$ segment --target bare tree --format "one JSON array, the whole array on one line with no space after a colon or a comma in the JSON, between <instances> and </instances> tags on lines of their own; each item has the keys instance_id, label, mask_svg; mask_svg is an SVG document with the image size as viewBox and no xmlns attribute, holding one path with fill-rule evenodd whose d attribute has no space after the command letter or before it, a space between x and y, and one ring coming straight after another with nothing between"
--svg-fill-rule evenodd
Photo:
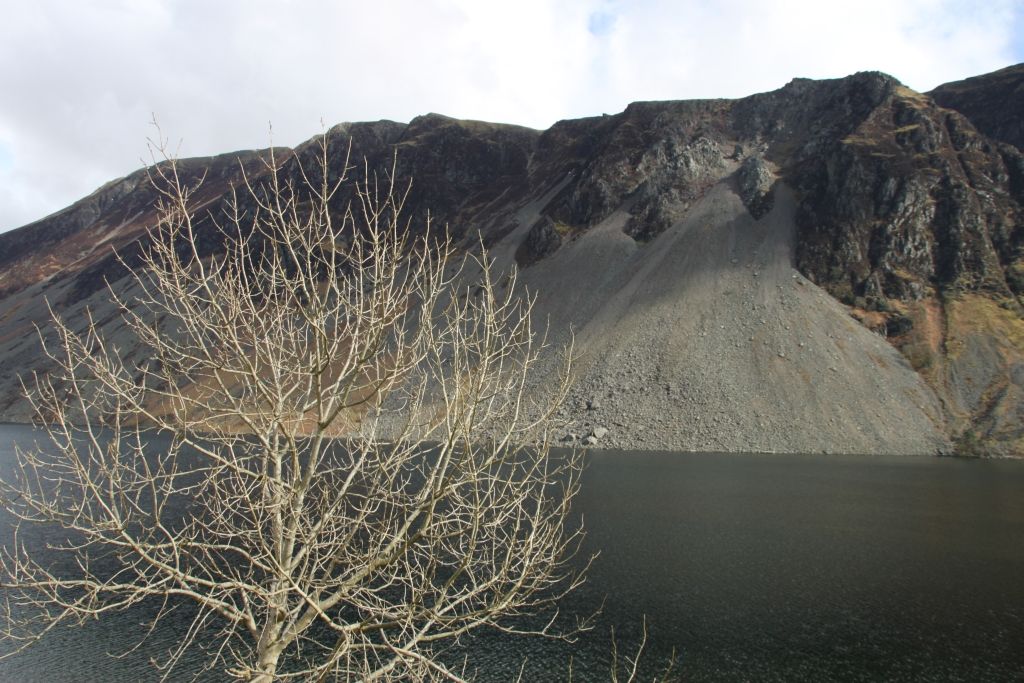
<instances>
[{"instance_id":1,"label":"bare tree","mask_svg":"<svg viewBox=\"0 0 1024 683\"><path fill-rule=\"evenodd\" d=\"M167 676L196 643L209 643L207 667L246 681L461 679L436 653L479 626L520 631L517 616L550 606L580 579L566 565L580 538L564 524L578 484L579 456L549 457L546 426L567 388L567 362L542 403L528 392L544 342L530 324L531 301L494 282L486 253L466 267L448 238L427 227L414 232L402 216L404 197L391 176L359 183L345 211L335 208L346 178L332 179L326 134L309 169L293 156L288 174L271 154L264 175L245 178L226 209L197 222L193 187L180 179L174 159L153 166L154 182L162 193L159 224L129 287L110 291L127 331L147 350L145 362L130 363L94 320L78 331L55 315L55 338L45 348L55 371L38 376L28 392L53 444L20 453L18 473L4 484L5 506L22 524L58 525L68 539L54 549L70 557L60 572L21 543L6 548L0 566L12 616L6 636L31 642L60 622L74 623L150 601L156 605L154 628L182 602L194 606L190 628L163 665ZM223 248L204 254L211 230ZM153 452L158 434L166 447Z\"/></svg>"}]
</instances>

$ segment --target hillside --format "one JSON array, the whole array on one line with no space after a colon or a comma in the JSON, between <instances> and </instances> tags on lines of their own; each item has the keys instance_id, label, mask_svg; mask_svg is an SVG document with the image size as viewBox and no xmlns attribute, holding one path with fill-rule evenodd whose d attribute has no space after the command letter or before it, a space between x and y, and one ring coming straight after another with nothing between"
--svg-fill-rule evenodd
<instances>
[{"instance_id":1,"label":"hillside","mask_svg":"<svg viewBox=\"0 0 1024 683\"><path fill-rule=\"evenodd\" d=\"M348 148L372 171L389 169L397 155L397 174L414 180L407 207L415 230L429 212L471 251L480 233L501 268L518 267L556 341L575 331L577 386L562 413L564 438L584 439L595 426L607 429L597 446L693 450L900 453L962 452L1024 455L1024 158L1019 147L1024 70L1019 66L920 94L877 72L824 81L797 79L776 91L733 100L634 103L620 114L559 122L546 131L427 115L410 121L342 124L330 130L331 159L340 168ZM135 351L119 329L104 287L125 288L124 267L112 254L115 248L129 266L154 218L154 192L142 171L107 185L69 208L0 237L0 419L29 420L17 376L46 367L32 328L48 319L46 304L80 324L87 307L129 355ZM188 174L208 173L201 200L212 211L245 170L256 173L265 150L186 161ZM274 153L284 175L297 176L296 161L313 152L309 143ZM219 245L211 229L202 249L214 253Z\"/></svg>"}]
</instances>

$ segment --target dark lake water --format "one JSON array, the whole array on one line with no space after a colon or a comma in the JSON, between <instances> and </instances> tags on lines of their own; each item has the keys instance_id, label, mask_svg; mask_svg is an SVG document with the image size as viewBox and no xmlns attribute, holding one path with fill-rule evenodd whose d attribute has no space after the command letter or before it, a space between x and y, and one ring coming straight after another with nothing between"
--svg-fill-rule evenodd
<instances>
[{"instance_id":1,"label":"dark lake water","mask_svg":"<svg viewBox=\"0 0 1024 683\"><path fill-rule=\"evenodd\" d=\"M509 681L526 659L525 681L566 681L570 659L576 681L608 681L612 626L621 651L634 649L645 617L650 637L644 660L645 681L675 652L677 673L687 681L1024 681L1024 462L917 458L602 452L590 454L577 507L588 529L585 552L599 551L586 584L565 603L565 611L585 613L604 603L596 628L574 644L486 635L469 640L470 663L482 681ZM54 633L34 649L0 664L0 681L141 681L159 678L146 661L177 634L163 634L122 659L110 659L103 652L120 652L138 635L138 618L127 617ZM0 426L0 465L13 457L11 440L30 438L27 428Z\"/></svg>"}]
</instances>

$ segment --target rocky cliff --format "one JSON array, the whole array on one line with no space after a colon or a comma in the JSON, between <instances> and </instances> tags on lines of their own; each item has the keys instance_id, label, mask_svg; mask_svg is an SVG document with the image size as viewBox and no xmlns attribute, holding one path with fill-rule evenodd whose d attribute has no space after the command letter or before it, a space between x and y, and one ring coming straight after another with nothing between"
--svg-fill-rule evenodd
<instances>
[{"instance_id":1,"label":"rocky cliff","mask_svg":"<svg viewBox=\"0 0 1024 683\"><path fill-rule=\"evenodd\" d=\"M1024 148L1024 122L1019 114L1024 108L1024 65L1018 64L992 73L942 85L927 94L940 106L957 111L967 117L980 132L993 139L1013 145L1019 149Z\"/></svg>"},{"instance_id":2,"label":"rocky cliff","mask_svg":"<svg viewBox=\"0 0 1024 683\"><path fill-rule=\"evenodd\" d=\"M406 124L387 122L342 124L329 131L332 172L339 173L350 148L357 172L391 172L413 182L407 206L415 230L429 213L472 250L481 236L501 268L519 268L556 340L575 330L579 357L575 394L561 412L563 437L608 446L705 450L1024 453L1024 254L1024 159L1020 151L1024 68L1012 68L920 94L881 73L864 73L825 82L796 79L777 91L734 100L633 103L621 114L559 122L546 131L427 115ZM113 336L119 332L104 286L124 287L124 259L130 264L154 218L154 191L141 172L110 184L60 213L0 237L0 414L11 421L28 419L16 377L45 365L31 331L49 315L43 301L75 319L89 306ZM244 170L258 178L266 151L187 161L188 174L208 174L202 197L206 210L214 209ZM276 153L283 172L292 175L313 149L309 144ZM213 230L203 249L219 248Z\"/></svg>"}]
</instances>

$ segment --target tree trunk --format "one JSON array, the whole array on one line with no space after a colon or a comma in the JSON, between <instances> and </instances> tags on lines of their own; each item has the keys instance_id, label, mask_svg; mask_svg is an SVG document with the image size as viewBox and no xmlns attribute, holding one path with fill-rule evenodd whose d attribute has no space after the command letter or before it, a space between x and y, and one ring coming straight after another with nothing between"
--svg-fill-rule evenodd
<instances>
[{"instance_id":1,"label":"tree trunk","mask_svg":"<svg viewBox=\"0 0 1024 683\"><path fill-rule=\"evenodd\" d=\"M280 655L280 651L276 646L267 649L259 653L258 667L257 672L250 680L254 683L274 683L276 671Z\"/></svg>"}]
</instances>

